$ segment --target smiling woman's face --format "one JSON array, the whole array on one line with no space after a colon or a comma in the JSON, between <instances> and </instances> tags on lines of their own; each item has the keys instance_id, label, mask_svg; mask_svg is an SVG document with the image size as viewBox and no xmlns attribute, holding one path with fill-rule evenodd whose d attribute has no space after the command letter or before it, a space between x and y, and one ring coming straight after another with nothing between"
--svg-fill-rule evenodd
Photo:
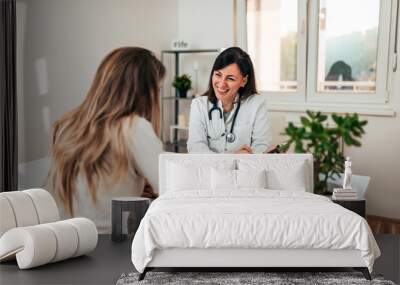
<instances>
[{"instance_id":1,"label":"smiling woman's face","mask_svg":"<svg viewBox=\"0 0 400 285\"><path fill-rule=\"evenodd\" d=\"M247 76L242 75L238 66L235 62L221 69L213 71L212 82L214 92L218 100L220 100L223 102L233 102L234 99L240 87L244 87L247 82Z\"/></svg>"}]
</instances>

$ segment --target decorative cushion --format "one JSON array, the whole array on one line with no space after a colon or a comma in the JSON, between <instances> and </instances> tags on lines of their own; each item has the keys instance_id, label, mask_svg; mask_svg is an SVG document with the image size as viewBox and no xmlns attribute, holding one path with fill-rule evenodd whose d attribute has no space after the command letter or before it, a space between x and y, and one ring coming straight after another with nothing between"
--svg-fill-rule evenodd
<instances>
[{"instance_id":1,"label":"decorative cushion","mask_svg":"<svg viewBox=\"0 0 400 285\"><path fill-rule=\"evenodd\" d=\"M59 221L59 212L56 203L50 193L43 189L28 189L30 190L5 192L0 193L0 205L1 217L2 217L0 225L0 236L10 229L15 227L28 226L45 223Z\"/></svg>"},{"instance_id":2,"label":"decorative cushion","mask_svg":"<svg viewBox=\"0 0 400 285\"><path fill-rule=\"evenodd\" d=\"M75 218L71 219L65 220L65 222L73 226L78 234L78 246L75 253L73 257L79 256L91 251L95 249L97 242L98 234L96 226L91 220L84 218Z\"/></svg>"},{"instance_id":3,"label":"decorative cushion","mask_svg":"<svg viewBox=\"0 0 400 285\"><path fill-rule=\"evenodd\" d=\"M28 189L21 192L28 194L32 200L35 207L36 212L38 216L38 220L39 224L47 223L57 221L60 219L58 209L55 201L50 193L43 189L38 188L34 189Z\"/></svg>"},{"instance_id":4,"label":"decorative cushion","mask_svg":"<svg viewBox=\"0 0 400 285\"><path fill-rule=\"evenodd\" d=\"M50 262L54 262L81 255L93 250L97 244L98 233L95 225L91 220L84 218L76 218L58 222L59 214L57 206L53 198L50 193L43 189L30 189L30 190L6 192L0 193L0 261L12 260L16 258L20 269L26 269L42 265Z\"/></svg>"},{"instance_id":5,"label":"decorative cushion","mask_svg":"<svg viewBox=\"0 0 400 285\"><path fill-rule=\"evenodd\" d=\"M236 190L237 186L236 179L236 170L228 170L212 168L211 171L211 189L214 190L222 189L231 190Z\"/></svg>"},{"instance_id":6,"label":"decorative cushion","mask_svg":"<svg viewBox=\"0 0 400 285\"><path fill-rule=\"evenodd\" d=\"M78 232L72 228L70 223L65 221L61 222L49 223L43 225L51 230L51 234L55 236L57 243L61 245L56 249L56 253L51 262L55 262L69 258L75 256L76 251L77 252L79 240Z\"/></svg>"},{"instance_id":7,"label":"decorative cushion","mask_svg":"<svg viewBox=\"0 0 400 285\"><path fill-rule=\"evenodd\" d=\"M184 160L180 161L178 160L176 161L170 161L167 166L168 168L167 173L168 173L166 181L167 185L166 184L167 191L181 191L197 189L203 190L205 189L209 190L211 187L211 168L227 170L233 170L235 166L234 161L230 160L225 161L223 160L218 161L212 164L212 166L205 161L197 161L193 162L188 160Z\"/></svg>"},{"instance_id":8,"label":"decorative cushion","mask_svg":"<svg viewBox=\"0 0 400 285\"><path fill-rule=\"evenodd\" d=\"M273 190L282 190L301 191L305 191L310 183L311 182L307 181L308 173L307 165L304 160L297 160L293 159L289 160L276 158L278 159L271 160L264 160L260 159L254 160L249 160L239 159L237 163L239 170L256 170L265 169L266 171L267 188Z\"/></svg>"},{"instance_id":9,"label":"decorative cushion","mask_svg":"<svg viewBox=\"0 0 400 285\"><path fill-rule=\"evenodd\" d=\"M10 203L6 197L0 194L0 237L8 230L16 227L16 220Z\"/></svg>"},{"instance_id":10,"label":"decorative cushion","mask_svg":"<svg viewBox=\"0 0 400 285\"><path fill-rule=\"evenodd\" d=\"M10 204L17 227L35 225L39 223L38 215L37 215L35 207L32 200L29 195L21 191L15 191L13 192L6 192L0 193L2 197L6 198Z\"/></svg>"},{"instance_id":11,"label":"decorative cushion","mask_svg":"<svg viewBox=\"0 0 400 285\"><path fill-rule=\"evenodd\" d=\"M57 249L57 242L52 230L42 225L35 225L37 226L20 227L14 228L6 232L0 239L0 261L11 260L16 259L20 269L26 269L45 264L51 262L51 261L55 254Z\"/></svg>"},{"instance_id":12,"label":"decorative cushion","mask_svg":"<svg viewBox=\"0 0 400 285\"><path fill-rule=\"evenodd\" d=\"M231 190L238 190L242 188L266 188L266 170L224 170L212 168L211 173L211 189L216 190L220 189Z\"/></svg>"},{"instance_id":13,"label":"decorative cushion","mask_svg":"<svg viewBox=\"0 0 400 285\"><path fill-rule=\"evenodd\" d=\"M6 232L0 239L0 261L8 260L16 256L17 262L20 269L26 269L61 260L85 254L92 250L96 247L98 239L98 233L95 225L91 220L84 218L75 218L63 221L26 227L20 227L14 228Z\"/></svg>"},{"instance_id":14,"label":"decorative cushion","mask_svg":"<svg viewBox=\"0 0 400 285\"><path fill-rule=\"evenodd\" d=\"M268 189L279 190L306 191L306 185L307 185L305 173L305 163L295 165L293 168L286 170L272 169L267 172Z\"/></svg>"},{"instance_id":15,"label":"decorative cushion","mask_svg":"<svg viewBox=\"0 0 400 285\"><path fill-rule=\"evenodd\" d=\"M240 188L267 188L267 175L266 170L262 169L260 170L238 170L236 171L237 177L237 187Z\"/></svg>"}]
</instances>

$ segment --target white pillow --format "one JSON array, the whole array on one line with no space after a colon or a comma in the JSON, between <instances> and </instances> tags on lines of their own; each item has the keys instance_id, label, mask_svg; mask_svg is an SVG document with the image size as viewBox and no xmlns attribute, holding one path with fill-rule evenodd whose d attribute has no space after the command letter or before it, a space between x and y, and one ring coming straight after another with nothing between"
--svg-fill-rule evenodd
<instances>
[{"instance_id":1,"label":"white pillow","mask_svg":"<svg viewBox=\"0 0 400 285\"><path fill-rule=\"evenodd\" d=\"M306 191L307 188L310 183L308 180L309 173L306 162L304 160L286 159L274 159L264 160L260 159L250 160L244 160L240 159L238 162L238 170L249 170L266 169L266 174L267 188L274 190Z\"/></svg>"},{"instance_id":2,"label":"white pillow","mask_svg":"<svg viewBox=\"0 0 400 285\"><path fill-rule=\"evenodd\" d=\"M268 188L274 190L279 190L302 191L306 191L306 179L304 167L304 163L303 165L298 165L294 168L289 170L283 170L273 169L267 171Z\"/></svg>"},{"instance_id":3,"label":"white pillow","mask_svg":"<svg viewBox=\"0 0 400 285\"><path fill-rule=\"evenodd\" d=\"M265 169L261 169L263 170L236 170L236 174L237 188L267 188L267 174Z\"/></svg>"},{"instance_id":4,"label":"white pillow","mask_svg":"<svg viewBox=\"0 0 400 285\"><path fill-rule=\"evenodd\" d=\"M238 190L242 188L266 188L266 170L253 170L249 171L245 170L224 170L212 168L211 173L211 189L216 190L221 189Z\"/></svg>"},{"instance_id":5,"label":"white pillow","mask_svg":"<svg viewBox=\"0 0 400 285\"><path fill-rule=\"evenodd\" d=\"M200 161L193 162L189 160L179 160L175 161L169 161L166 166L167 166L167 172L166 187L167 191L171 191L200 190L211 190L211 168L222 169L228 171L234 169L235 165L235 161L231 160L227 161L223 160L219 161L215 161L212 166L206 161L198 162Z\"/></svg>"},{"instance_id":6,"label":"white pillow","mask_svg":"<svg viewBox=\"0 0 400 285\"><path fill-rule=\"evenodd\" d=\"M222 189L235 190L236 188L236 170L228 170L212 168L211 171L211 189L214 190Z\"/></svg>"}]
</instances>

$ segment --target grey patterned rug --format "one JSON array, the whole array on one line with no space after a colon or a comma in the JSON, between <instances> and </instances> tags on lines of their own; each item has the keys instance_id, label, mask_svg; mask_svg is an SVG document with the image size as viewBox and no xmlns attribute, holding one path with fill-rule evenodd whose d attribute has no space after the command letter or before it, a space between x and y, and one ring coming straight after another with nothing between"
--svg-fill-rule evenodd
<instances>
[{"instance_id":1,"label":"grey patterned rug","mask_svg":"<svg viewBox=\"0 0 400 285\"><path fill-rule=\"evenodd\" d=\"M384 280L382 276L378 275L372 275L373 281L366 280L361 272L148 272L144 280L138 281L139 273L132 273L122 274L116 284L119 285L131 285L138 284L142 285L149 284L155 284L159 285L168 284L176 285L195 284L211 284L215 285L220 284L224 285L241 284L266 284L270 285L282 284L286 285L299 284L325 284L332 285L359 284L396 285L392 281Z\"/></svg>"}]
</instances>

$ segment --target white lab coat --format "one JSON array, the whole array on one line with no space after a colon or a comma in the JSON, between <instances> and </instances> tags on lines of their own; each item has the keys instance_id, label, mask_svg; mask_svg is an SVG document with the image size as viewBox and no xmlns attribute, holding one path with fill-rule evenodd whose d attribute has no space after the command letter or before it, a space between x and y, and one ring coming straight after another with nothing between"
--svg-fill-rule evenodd
<instances>
[{"instance_id":1,"label":"white lab coat","mask_svg":"<svg viewBox=\"0 0 400 285\"><path fill-rule=\"evenodd\" d=\"M188 153L232 153L243 145L247 145L251 147L254 153L263 153L271 145L272 137L267 113L266 98L264 95L254 94L241 103L237 116L233 132L237 139L232 143L226 142L226 134L230 132L234 114L238 104L234 104L234 108L229 115L225 123L224 118L220 119L218 111L212 111L212 120L209 120L208 114L213 105L206 96L199 97L193 100L191 105L189 127L189 135L187 145ZM222 111L222 103L218 100L218 105ZM236 100L238 99L238 94Z\"/></svg>"}]
</instances>

